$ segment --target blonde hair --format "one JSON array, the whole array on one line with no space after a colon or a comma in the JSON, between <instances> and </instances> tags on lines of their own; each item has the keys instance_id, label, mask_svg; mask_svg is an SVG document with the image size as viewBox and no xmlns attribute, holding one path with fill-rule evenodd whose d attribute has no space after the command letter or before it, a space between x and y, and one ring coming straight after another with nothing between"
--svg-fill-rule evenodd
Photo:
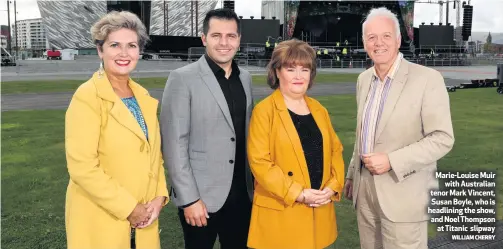
<instances>
[{"instance_id":1,"label":"blonde hair","mask_svg":"<svg viewBox=\"0 0 503 249\"><path fill-rule=\"evenodd\" d=\"M126 28L136 32L138 36L138 44L141 50L144 48L149 39L146 29L144 25L137 15L127 11L111 11L94 24L91 28L91 33L93 41L101 51L103 44L108 37L109 34L122 28Z\"/></svg>"},{"instance_id":2,"label":"blonde hair","mask_svg":"<svg viewBox=\"0 0 503 249\"><path fill-rule=\"evenodd\" d=\"M277 89L279 86L279 80L276 74L276 70L278 70L284 67L297 66L302 66L311 70L310 79L308 89L312 86L314 79L316 75L316 53L314 49L308 44L306 42L295 39L292 39L281 42L275 47L271 57L271 59L267 67L268 74L267 81L268 85L273 89Z\"/></svg>"}]
</instances>

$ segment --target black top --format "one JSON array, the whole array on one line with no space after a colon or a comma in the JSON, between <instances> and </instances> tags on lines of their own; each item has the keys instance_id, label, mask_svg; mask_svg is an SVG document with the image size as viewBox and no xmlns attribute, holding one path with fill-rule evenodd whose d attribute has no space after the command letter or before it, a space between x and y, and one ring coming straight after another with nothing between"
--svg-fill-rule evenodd
<instances>
[{"instance_id":1,"label":"black top","mask_svg":"<svg viewBox=\"0 0 503 249\"><path fill-rule=\"evenodd\" d=\"M323 138L321 133L312 115L313 114L303 115L299 115L289 110L290 115L295 126L301 142L308 169L312 189L320 189L323 175Z\"/></svg>"},{"instance_id":2,"label":"black top","mask_svg":"<svg viewBox=\"0 0 503 249\"><path fill-rule=\"evenodd\" d=\"M232 60L232 72L228 79L225 76L225 71L218 65L206 54L205 57L219 84L224 95L230 112L236 136L228 139L236 143L236 149L235 158L229 158L229 163L234 164L234 169L233 180L228 198L235 198L237 194L239 196L244 196L248 199L246 184L245 168L246 156L246 140L245 136L246 110L246 95L241 81L239 77L240 71L236 63Z\"/></svg>"}]
</instances>

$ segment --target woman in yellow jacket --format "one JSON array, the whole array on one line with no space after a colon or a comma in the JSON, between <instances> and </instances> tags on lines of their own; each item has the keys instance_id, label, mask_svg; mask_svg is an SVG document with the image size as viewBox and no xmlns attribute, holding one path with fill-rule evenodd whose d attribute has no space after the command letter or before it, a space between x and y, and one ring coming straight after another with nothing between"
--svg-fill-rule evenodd
<instances>
[{"instance_id":1,"label":"woman in yellow jacket","mask_svg":"<svg viewBox=\"0 0 503 249\"><path fill-rule=\"evenodd\" d=\"M135 67L140 55L140 50L145 44L148 38L145 27L136 15L128 12L111 12L105 16L92 27L91 32L102 61L99 71L77 89L66 112L65 125L65 140L67 163L70 179L67 190L65 214L67 242L67 248L93 248L122 249L136 248L141 249L151 249L160 248L158 221L159 212L168 201L168 194L160 147L161 141L157 113L158 101L151 97L145 89L130 79L129 74Z\"/></svg>"},{"instance_id":2,"label":"woman in yellow jacket","mask_svg":"<svg viewBox=\"0 0 503 249\"><path fill-rule=\"evenodd\" d=\"M275 91L254 108L249 129L248 148L248 155L250 166L255 178L255 188L248 244L249 248L266 249L312 249L325 248L334 242L337 236L336 218L333 202L340 200L344 183L344 164L342 156L342 146L333 129L328 112L319 102L305 95L312 84L316 74L316 55L314 49L304 42L296 40L289 40L280 43L274 50L268 69L268 83Z\"/></svg>"}]
</instances>

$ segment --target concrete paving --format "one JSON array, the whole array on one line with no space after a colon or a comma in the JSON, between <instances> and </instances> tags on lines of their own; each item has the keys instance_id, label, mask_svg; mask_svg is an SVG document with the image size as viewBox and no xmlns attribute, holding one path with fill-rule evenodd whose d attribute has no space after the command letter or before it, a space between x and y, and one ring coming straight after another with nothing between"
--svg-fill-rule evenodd
<instances>
[{"instance_id":1,"label":"concrete paving","mask_svg":"<svg viewBox=\"0 0 503 249\"><path fill-rule=\"evenodd\" d=\"M28 60L24 61L19 61L18 66L12 67L2 67L1 76L2 82L13 81L30 81L70 79L86 81L99 66L98 59L93 57L89 57L73 61L32 61ZM70 101L73 93L69 92L63 93L2 94L1 103L3 111L34 109L65 109ZM496 78L496 66L473 66L469 67L433 67L437 70L445 77L446 85L450 86L468 82L472 79ZM171 71L188 64L187 62L176 60L142 61L138 63L136 70L131 74L132 78L137 79L148 77L168 77ZM317 85L308 93L312 96L330 95L339 94L350 94L355 92L355 82L346 82L348 83L324 84ZM320 68L318 73L361 73L366 69L360 68ZM253 93L256 98L262 98L268 95L272 91L267 86L255 87ZM255 75L262 75L266 73L264 67L251 66L245 64L241 66ZM162 95L162 89L149 89L154 97L160 99Z\"/></svg>"},{"instance_id":2,"label":"concrete paving","mask_svg":"<svg viewBox=\"0 0 503 249\"><path fill-rule=\"evenodd\" d=\"M89 78L99 67L99 60L91 57L80 60L68 61L53 61L27 60L18 62L18 66L12 67L2 67L2 71L1 78L2 82L13 81L36 80L75 79L79 79L84 80ZM131 77L167 77L171 71L190 63L178 60L168 60L148 61L140 60ZM491 66L450 67L432 67L441 72L446 78L466 80L475 79L496 78L497 70L495 65ZM336 73L360 73L365 70L362 68L319 68L319 72ZM251 66L252 62L248 64L242 64L241 66L253 74L265 74L265 67Z\"/></svg>"},{"instance_id":3,"label":"concrete paving","mask_svg":"<svg viewBox=\"0 0 503 249\"><path fill-rule=\"evenodd\" d=\"M25 110L58 109L66 109L72 97L73 93L71 92L64 92L60 93L38 93L16 94L2 94L1 103L2 111ZM309 96L321 96L343 94L355 94L356 84L352 82L346 83L317 84L308 92ZM260 99L269 95L272 91L268 86L257 86L253 88L253 95L255 99ZM162 98L163 89L149 89L150 94L155 98L159 100ZM446 80L446 85L457 85L464 81L449 79Z\"/></svg>"}]
</instances>

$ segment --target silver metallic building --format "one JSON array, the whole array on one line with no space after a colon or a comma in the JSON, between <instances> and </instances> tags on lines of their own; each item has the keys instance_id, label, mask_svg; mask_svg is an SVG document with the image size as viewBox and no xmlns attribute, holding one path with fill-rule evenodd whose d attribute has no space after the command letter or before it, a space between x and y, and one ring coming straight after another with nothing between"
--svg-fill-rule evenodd
<instances>
[{"instance_id":1,"label":"silver metallic building","mask_svg":"<svg viewBox=\"0 0 503 249\"><path fill-rule=\"evenodd\" d=\"M121 2L119 1L105 1L103 0L91 1L78 0L74 1L59 1L37 0L37 2L50 46L59 49L71 48L78 49L94 48L95 46L91 38L90 29L93 24L101 17L107 13L107 6L108 2ZM176 1L152 0L150 7L150 35L191 36L200 36L202 33L203 20L207 12L215 8L219 1L215 0L205 1Z\"/></svg>"},{"instance_id":2,"label":"silver metallic building","mask_svg":"<svg viewBox=\"0 0 503 249\"><path fill-rule=\"evenodd\" d=\"M272 17L276 17L280 22L280 24L283 24L284 22L285 11L284 8L285 8L284 1L262 1L261 12L263 17L264 15L266 19L272 19Z\"/></svg>"}]
</instances>

